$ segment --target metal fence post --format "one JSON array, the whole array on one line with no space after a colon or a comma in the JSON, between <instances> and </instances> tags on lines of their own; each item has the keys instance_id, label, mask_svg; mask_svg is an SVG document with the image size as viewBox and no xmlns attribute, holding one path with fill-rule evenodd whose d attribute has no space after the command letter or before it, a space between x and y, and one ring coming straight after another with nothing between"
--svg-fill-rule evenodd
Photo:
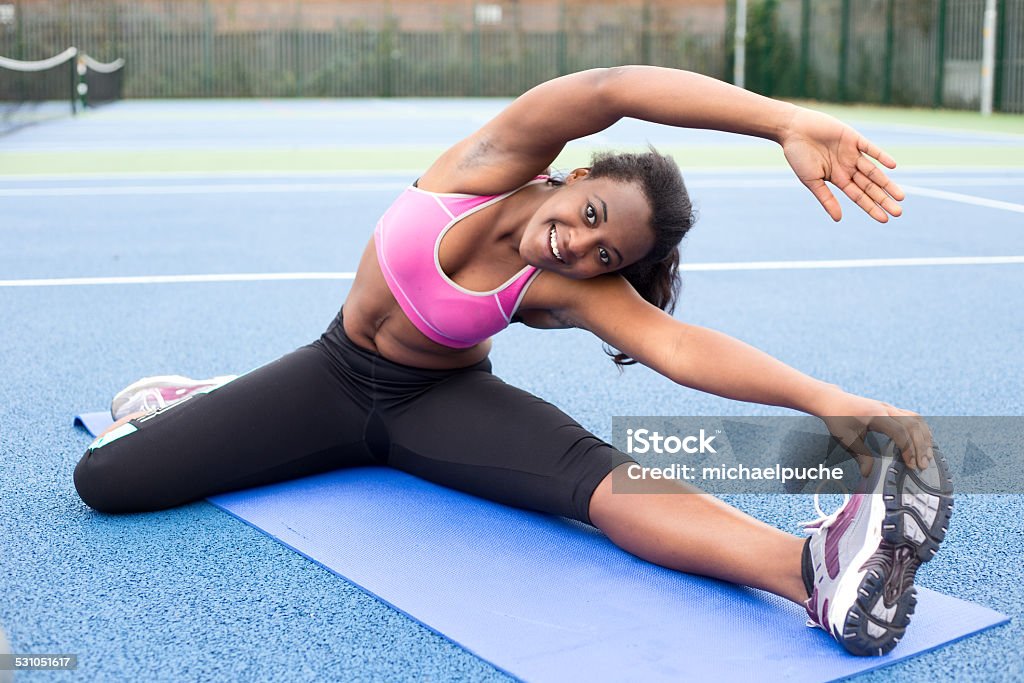
<instances>
[{"instance_id":1,"label":"metal fence post","mask_svg":"<svg viewBox=\"0 0 1024 683\"><path fill-rule=\"evenodd\" d=\"M72 115L76 115L77 111L77 104L80 97L78 87L79 80L78 61L77 54L76 56L68 60L70 72L70 88L71 94L70 101L71 111Z\"/></svg>"},{"instance_id":2,"label":"metal fence post","mask_svg":"<svg viewBox=\"0 0 1024 683\"><path fill-rule=\"evenodd\" d=\"M1007 11L1006 0L998 0L997 9L997 17L1002 17L1002 21L997 21L996 40L996 49L994 79L993 106L995 110L1001 111L1003 106L1003 89L1005 73L1005 54L1007 19Z\"/></svg>"},{"instance_id":3,"label":"metal fence post","mask_svg":"<svg viewBox=\"0 0 1024 683\"><path fill-rule=\"evenodd\" d=\"M294 23L292 41L292 64L294 71L295 79L293 95L300 98L303 94L302 71L302 47L301 43L302 37L301 33L302 21L302 3L300 1L295 3L295 8Z\"/></svg>"},{"instance_id":4,"label":"metal fence post","mask_svg":"<svg viewBox=\"0 0 1024 683\"><path fill-rule=\"evenodd\" d=\"M14 51L12 58L19 60L25 60L24 49L24 19L23 4L22 0L17 0L15 4L16 20L16 35Z\"/></svg>"},{"instance_id":5,"label":"metal fence post","mask_svg":"<svg viewBox=\"0 0 1024 683\"><path fill-rule=\"evenodd\" d=\"M115 43L115 49L110 57L116 58L124 54L125 48L125 40L123 18L123 7L119 4L114 4L112 11L112 19L114 27ZM123 97L123 90L119 95ZM121 85L123 89L123 79Z\"/></svg>"},{"instance_id":6,"label":"metal fence post","mask_svg":"<svg viewBox=\"0 0 1024 683\"><path fill-rule=\"evenodd\" d=\"M747 0L736 0L736 22L734 40L734 59L733 82L737 87L745 88L745 60L747 9Z\"/></svg>"},{"instance_id":7,"label":"metal fence post","mask_svg":"<svg viewBox=\"0 0 1024 683\"><path fill-rule=\"evenodd\" d=\"M946 25L947 5L947 0L939 0L938 7L936 58L936 63L933 98L933 107L937 108L942 106L944 84L945 62Z\"/></svg>"},{"instance_id":8,"label":"metal fence post","mask_svg":"<svg viewBox=\"0 0 1024 683\"><path fill-rule=\"evenodd\" d=\"M395 28L393 15L390 15L390 5L382 29L378 36L379 46L379 66L381 70L381 80L380 97L393 97L393 54L394 48L393 35Z\"/></svg>"},{"instance_id":9,"label":"metal fence post","mask_svg":"<svg viewBox=\"0 0 1024 683\"><path fill-rule=\"evenodd\" d=\"M849 53L850 35L851 30L850 21L851 9L850 4L850 0L842 0L841 9L841 29L839 69L838 98L841 103L847 101L847 86Z\"/></svg>"},{"instance_id":10,"label":"metal fence post","mask_svg":"<svg viewBox=\"0 0 1024 683\"><path fill-rule=\"evenodd\" d=\"M887 0L886 17L886 25L884 77L883 103L888 104L892 103L893 58L894 56L894 10L895 0Z\"/></svg>"},{"instance_id":11,"label":"metal fence post","mask_svg":"<svg viewBox=\"0 0 1024 683\"><path fill-rule=\"evenodd\" d=\"M801 5L800 42L799 90L800 97L808 98L808 82L810 39L811 0L802 0Z\"/></svg>"},{"instance_id":12,"label":"metal fence post","mask_svg":"<svg viewBox=\"0 0 1024 683\"><path fill-rule=\"evenodd\" d=\"M991 115L993 107L993 90L995 71L994 67L995 57L996 24L997 20L996 0L986 0L985 4L983 24L983 56L981 74L982 81L981 86L981 113L986 116Z\"/></svg>"},{"instance_id":13,"label":"metal fence post","mask_svg":"<svg viewBox=\"0 0 1024 683\"><path fill-rule=\"evenodd\" d=\"M652 52L650 28L651 22L651 15L650 0L644 0L642 11L641 44L641 63L650 65Z\"/></svg>"},{"instance_id":14,"label":"metal fence post","mask_svg":"<svg viewBox=\"0 0 1024 683\"><path fill-rule=\"evenodd\" d=\"M472 48L472 71L471 96L480 96L482 87L481 56L481 31L479 22L474 13L474 18L472 38L471 44Z\"/></svg>"},{"instance_id":15,"label":"metal fence post","mask_svg":"<svg viewBox=\"0 0 1024 683\"><path fill-rule=\"evenodd\" d=\"M557 67L559 76L568 74L568 56L567 35L568 17L567 0L561 0L559 6L559 23L557 37Z\"/></svg>"},{"instance_id":16,"label":"metal fence post","mask_svg":"<svg viewBox=\"0 0 1024 683\"><path fill-rule=\"evenodd\" d=\"M215 21L211 5L211 0L204 0L203 6L204 16L202 58L203 63L202 84L204 93L208 96L213 94L214 73L213 58L214 25Z\"/></svg>"}]
</instances>

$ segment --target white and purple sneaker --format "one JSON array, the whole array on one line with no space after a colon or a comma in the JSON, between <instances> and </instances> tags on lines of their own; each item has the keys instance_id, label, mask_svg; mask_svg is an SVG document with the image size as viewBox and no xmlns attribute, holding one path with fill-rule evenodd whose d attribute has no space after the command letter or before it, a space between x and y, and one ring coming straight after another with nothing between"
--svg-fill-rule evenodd
<instances>
[{"instance_id":1,"label":"white and purple sneaker","mask_svg":"<svg viewBox=\"0 0 1024 683\"><path fill-rule=\"evenodd\" d=\"M211 391L236 378L234 374L207 379L197 380L178 375L147 377L139 380L126 387L116 394L111 403L111 416L116 421L134 413L161 410L197 394Z\"/></svg>"},{"instance_id":2,"label":"white and purple sneaker","mask_svg":"<svg viewBox=\"0 0 1024 683\"><path fill-rule=\"evenodd\" d=\"M809 599L804 603L809 616L808 626L820 627L830 634L851 654L863 656L880 656L892 650L903 636L916 604L915 574L921 563L929 561L936 553L946 533L952 510L952 487L945 459L937 447L933 447L934 459L924 471L913 470L906 465L891 441L881 457L876 460L862 493L854 493L836 512L826 516L815 503L821 518L804 526L812 531L805 560L805 584L813 576Z\"/></svg>"}]
</instances>

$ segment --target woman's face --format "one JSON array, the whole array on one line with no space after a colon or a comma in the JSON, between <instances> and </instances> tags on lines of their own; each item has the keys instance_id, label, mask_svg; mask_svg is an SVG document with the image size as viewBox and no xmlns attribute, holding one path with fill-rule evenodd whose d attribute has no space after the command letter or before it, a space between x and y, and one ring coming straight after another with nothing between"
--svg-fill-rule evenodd
<instances>
[{"instance_id":1,"label":"woman's face","mask_svg":"<svg viewBox=\"0 0 1024 683\"><path fill-rule=\"evenodd\" d=\"M654 236L650 228L651 210L639 185L606 178L588 178L586 169L577 169L566 180L566 184L553 193L535 213L525 231L520 246L520 254L529 264L576 279L583 279L620 270L640 260L654 247Z\"/></svg>"}]
</instances>

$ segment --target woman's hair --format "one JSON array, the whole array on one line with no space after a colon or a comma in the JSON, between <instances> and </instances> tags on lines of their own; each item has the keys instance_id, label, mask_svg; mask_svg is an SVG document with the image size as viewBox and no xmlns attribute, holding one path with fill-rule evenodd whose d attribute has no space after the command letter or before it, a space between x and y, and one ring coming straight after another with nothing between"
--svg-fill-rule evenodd
<instances>
[{"instance_id":1,"label":"woman's hair","mask_svg":"<svg viewBox=\"0 0 1024 683\"><path fill-rule=\"evenodd\" d=\"M642 190L652 211L650 224L655 240L652 250L639 261L618 271L646 301L669 313L673 312L680 284L678 246L695 221L693 207L679 169L672 158L661 154L650 145L647 153L596 153L592 159L589 177L595 179L603 177L637 184ZM607 352L618 365L629 365L637 361L606 347Z\"/></svg>"}]
</instances>

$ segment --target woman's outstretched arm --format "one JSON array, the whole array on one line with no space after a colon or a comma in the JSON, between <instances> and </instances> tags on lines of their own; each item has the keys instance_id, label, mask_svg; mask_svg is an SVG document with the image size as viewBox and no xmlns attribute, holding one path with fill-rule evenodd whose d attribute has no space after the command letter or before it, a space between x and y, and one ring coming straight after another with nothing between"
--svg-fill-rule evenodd
<instances>
[{"instance_id":1,"label":"woman's outstretched arm","mask_svg":"<svg viewBox=\"0 0 1024 683\"><path fill-rule=\"evenodd\" d=\"M896 441L909 465L924 469L931 455L931 435L923 421L916 414L879 401L851 394L834 385L811 377L756 348L718 331L682 322L643 300L623 278L613 275L576 283L564 283L559 298L566 303L551 310L554 316L571 326L587 329L615 348L681 385L734 400L791 408L822 418L836 437L861 460L862 467L868 464L872 455L862 441L868 431L880 431Z\"/></svg>"},{"instance_id":2,"label":"woman's outstretched arm","mask_svg":"<svg viewBox=\"0 0 1024 683\"><path fill-rule=\"evenodd\" d=\"M835 221L842 217L839 205L824 182L832 182L875 219L885 223L889 215L898 216L903 193L870 158L892 169L896 161L853 129L828 115L761 96L700 74L668 68L648 66L623 66L575 73L545 82L526 92L482 128L448 152L438 164L446 171L489 169L495 185L504 188L523 182L553 162L567 142L601 131L626 117L679 127L711 129L765 138L779 143L795 173Z\"/></svg>"}]
</instances>

